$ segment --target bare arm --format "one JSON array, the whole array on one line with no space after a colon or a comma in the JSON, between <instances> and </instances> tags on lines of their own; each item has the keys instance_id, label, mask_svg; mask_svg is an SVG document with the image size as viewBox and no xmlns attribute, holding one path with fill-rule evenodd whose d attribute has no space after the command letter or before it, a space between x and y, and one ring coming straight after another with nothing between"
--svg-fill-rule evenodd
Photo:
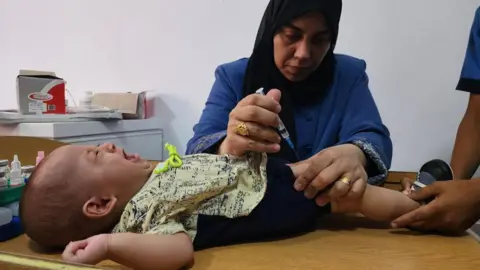
<instances>
[{"instance_id":1,"label":"bare arm","mask_svg":"<svg viewBox=\"0 0 480 270\"><path fill-rule=\"evenodd\" d=\"M480 94L470 94L468 105L464 116L459 126L454 147L451 164L454 173L455 179L470 179L477 169L480 163Z\"/></svg>"},{"instance_id":2,"label":"bare arm","mask_svg":"<svg viewBox=\"0 0 480 270\"><path fill-rule=\"evenodd\" d=\"M121 233L110 235L107 258L121 264L134 269L180 269L193 261L193 245L188 235L181 233L173 235L158 235L144 234Z\"/></svg>"}]
</instances>

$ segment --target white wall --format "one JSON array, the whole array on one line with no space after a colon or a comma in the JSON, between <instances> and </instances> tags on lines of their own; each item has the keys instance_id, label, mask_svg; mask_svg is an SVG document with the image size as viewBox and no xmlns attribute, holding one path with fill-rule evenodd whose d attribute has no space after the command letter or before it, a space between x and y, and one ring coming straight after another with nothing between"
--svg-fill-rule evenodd
<instances>
[{"instance_id":1,"label":"white wall","mask_svg":"<svg viewBox=\"0 0 480 270\"><path fill-rule=\"evenodd\" d=\"M15 77L19 69L52 70L67 80L69 88L77 99L84 90L101 91L134 91L152 89L161 99L155 109L168 141L175 144L183 151L186 143L192 134L192 127L197 121L213 81L213 73L216 65L250 55L257 28L268 0L196 0L159 1L93 0L71 1L55 0L1 0L0 5L0 90L3 96L0 100L0 109L15 107L16 101L14 91ZM462 63L469 31L476 6L480 4L479 0L412 0L396 1L374 0L345 0L337 52L347 53L367 60L372 90L385 122L391 130L395 146L392 170L415 170L426 160L437 157L449 160L457 126L466 105L467 95L454 91Z\"/></svg>"}]
</instances>

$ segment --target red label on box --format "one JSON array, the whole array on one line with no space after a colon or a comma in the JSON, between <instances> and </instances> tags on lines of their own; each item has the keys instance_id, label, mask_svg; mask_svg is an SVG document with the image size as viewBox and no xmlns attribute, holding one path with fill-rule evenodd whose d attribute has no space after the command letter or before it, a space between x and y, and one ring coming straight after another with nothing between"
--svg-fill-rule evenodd
<instances>
[{"instance_id":1,"label":"red label on box","mask_svg":"<svg viewBox=\"0 0 480 270\"><path fill-rule=\"evenodd\" d=\"M19 76L17 79L18 87L17 91L19 106L19 108L22 114L66 114L65 93L65 81L62 79L54 77L38 76Z\"/></svg>"}]
</instances>

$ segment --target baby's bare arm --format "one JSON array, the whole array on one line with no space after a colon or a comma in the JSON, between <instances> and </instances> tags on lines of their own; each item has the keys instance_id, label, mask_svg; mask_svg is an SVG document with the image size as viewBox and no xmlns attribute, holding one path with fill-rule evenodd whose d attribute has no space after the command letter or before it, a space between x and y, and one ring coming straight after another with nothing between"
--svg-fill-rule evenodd
<instances>
[{"instance_id":1,"label":"baby's bare arm","mask_svg":"<svg viewBox=\"0 0 480 270\"><path fill-rule=\"evenodd\" d=\"M193 245L188 235L184 233L180 233L173 235L154 235L144 234L120 233L111 235L109 245L107 258L111 260L133 269L179 269L193 263Z\"/></svg>"}]
</instances>

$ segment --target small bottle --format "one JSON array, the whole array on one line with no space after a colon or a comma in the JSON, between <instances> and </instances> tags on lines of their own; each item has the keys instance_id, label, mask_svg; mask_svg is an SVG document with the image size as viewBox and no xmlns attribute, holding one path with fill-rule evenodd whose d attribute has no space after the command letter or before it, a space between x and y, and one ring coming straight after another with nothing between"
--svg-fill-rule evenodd
<instances>
[{"instance_id":1,"label":"small bottle","mask_svg":"<svg viewBox=\"0 0 480 270\"><path fill-rule=\"evenodd\" d=\"M19 215L19 202L17 201L5 206L5 208L6 208L10 209L13 217L18 217Z\"/></svg>"},{"instance_id":2,"label":"small bottle","mask_svg":"<svg viewBox=\"0 0 480 270\"><path fill-rule=\"evenodd\" d=\"M33 172L35 170L36 166L28 165L26 166L22 166L22 178L23 178L25 183L27 183L30 176Z\"/></svg>"},{"instance_id":3,"label":"small bottle","mask_svg":"<svg viewBox=\"0 0 480 270\"><path fill-rule=\"evenodd\" d=\"M8 224L12 221L13 217L13 215L11 209L3 207L0 207L0 227Z\"/></svg>"},{"instance_id":4,"label":"small bottle","mask_svg":"<svg viewBox=\"0 0 480 270\"><path fill-rule=\"evenodd\" d=\"M8 181L6 177L5 178L6 172L0 172L0 190L3 189L8 188Z\"/></svg>"},{"instance_id":5,"label":"small bottle","mask_svg":"<svg viewBox=\"0 0 480 270\"><path fill-rule=\"evenodd\" d=\"M84 96L80 103L80 106L86 108L90 108L92 104L93 94L93 92L91 91L85 91L84 94Z\"/></svg>"},{"instance_id":6,"label":"small bottle","mask_svg":"<svg viewBox=\"0 0 480 270\"><path fill-rule=\"evenodd\" d=\"M0 160L0 172L7 173L8 173L8 169L9 171L8 167L9 163L8 160Z\"/></svg>"},{"instance_id":7,"label":"small bottle","mask_svg":"<svg viewBox=\"0 0 480 270\"><path fill-rule=\"evenodd\" d=\"M36 159L36 165L34 166L38 166L39 163L43 160L44 156L44 151L38 151Z\"/></svg>"},{"instance_id":8,"label":"small bottle","mask_svg":"<svg viewBox=\"0 0 480 270\"><path fill-rule=\"evenodd\" d=\"M22 176L21 164L19 160L18 159L18 155L15 154L14 157L13 161L11 162L10 179L10 186L19 186L24 184L24 180Z\"/></svg>"}]
</instances>

